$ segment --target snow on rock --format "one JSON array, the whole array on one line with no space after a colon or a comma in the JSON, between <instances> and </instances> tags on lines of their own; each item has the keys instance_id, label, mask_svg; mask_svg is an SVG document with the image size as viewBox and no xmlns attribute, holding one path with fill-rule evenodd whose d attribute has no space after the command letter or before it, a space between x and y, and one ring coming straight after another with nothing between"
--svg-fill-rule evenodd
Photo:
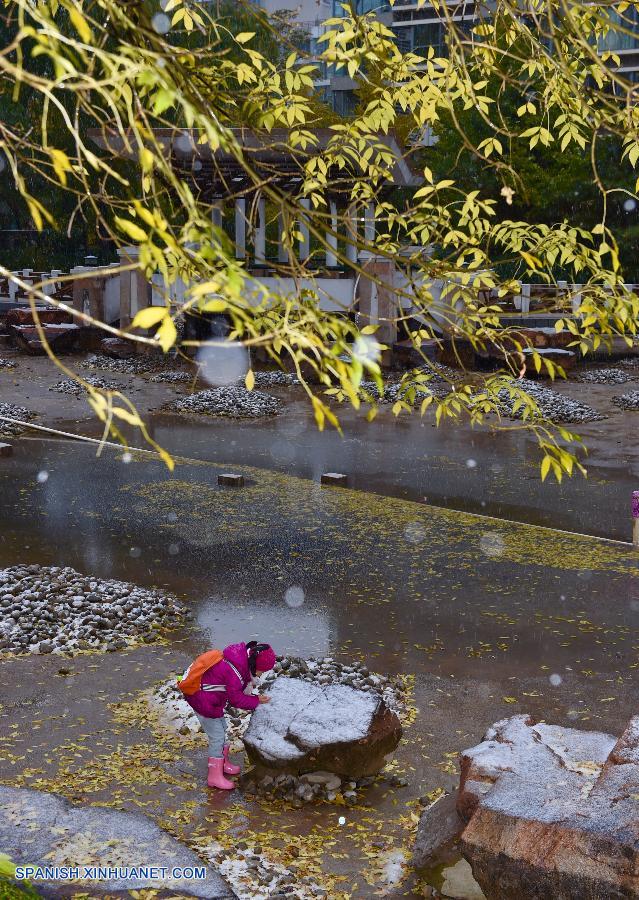
<instances>
[{"instance_id":1,"label":"snow on rock","mask_svg":"<svg viewBox=\"0 0 639 900\"><path fill-rule=\"evenodd\" d=\"M467 824L461 838L462 853L472 866L473 874L488 900L516 900L529 895L523 886L535 885L535 897L558 897L569 900L639 896L639 838L637 820L637 798L639 794L639 718L632 719L619 741L607 734L535 723L530 717L523 715L497 722L486 734L483 742L462 754L458 811Z\"/></svg>"},{"instance_id":2,"label":"snow on rock","mask_svg":"<svg viewBox=\"0 0 639 900\"><path fill-rule=\"evenodd\" d=\"M160 382L180 384L183 383L189 383L193 381L195 373L181 370L168 370L152 375L148 381L156 383Z\"/></svg>"},{"instance_id":3,"label":"snow on rock","mask_svg":"<svg viewBox=\"0 0 639 900\"><path fill-rule=\"evenodd\" d=\"M278 414L282 404L280 399L258 391L248 391L243 385L233 384L197 392L189 396L178 399L169 404L167 408L184 413L194 413L204 415L238 418L253 418Z\"/></svg>"},{"instance_id":4,"label":"snow on rock","mask_svg":"<svg viewBox=\"0 0 639 900\"><path fill-rule=\"evenodd\" d=\"M49 388L49 390L70 395L79 396L85 393L85 389L83 385L73 379L64 379ZM97 376L87 376L84 381L94 387L103 390L117 390L122 386L111 380L107 380Z\"/></svg>"},{"instance_id":5,"label":"snow on rock","mask_svg":"<svg viewBox=\"0 0 639 900\"><path fill-rule=\"evenodd\" d=\"M294 374L276 370L271 371L254 371L255 387L266 387L299 384L298 378Z\"/></svg>"},{"instance_id":6,"label":"snow on rock","mask_svg":"<svg viewBox=\"0 0 639 900\"><path fill-rule=\"evenodd\" d=\"M622 409L627 410L635 410L639 409L639 391L634 390L622 395L613 397L611 402Z\"/></svg>"},{"instance_id":7,"label":"snow on rock","mask_svg":"<svg viewBox=\"0 0 639 900\"><path fill-rule=\"evenodd\" d=\"M2 417L6 416L15 419L26 421L30 421L36 418L36 413L24 407L8 402L0 402L0 436L17 436L21 434L26 430L24 426L5 421Z\"/></svg>"},{"instance_id":8,"label":"snow on rock","mask_svg":"<svg viewBox=\"0 0 639 900\"><path fill-rule=\"evenodd\" d=\"M201 844L197 848L199 854L213 863L232 887L239 900L265 900L272 897L285 897L291 900L312 900L316 898L327 897L327 891L323 889L309 876L298 876L279 863L269 860L259 845L250 846L243 842L228 850L223 848L221 844L216 842L211 844Z\"/></svg>"},{"instance_id":9,"label":"snow on rock","mask_svg":"<svg viewBox=\"0 0 639 900\"><path fill-rule=\"evenodd\" d=\"M516 382L516 386L529 395L538 405L542 415L554 422L567 423L581 423L601 420L606 417L593 408L529 379L522 379ZM521 409L513 412L513 405L514 401L507 390L499 391L499 397L504 407L505 414L515 419L522 418L523 413Z\"/></svg>"},{"instance_id":10,"label":"snow on rock","mask_svg":"<svg viewBox=\"0 0 639 900\"><path fill-rule=\"evenodd\" d=\"M373 774L382 768L385 756L395 749L403 732L398 717L375 695L341 685L317 685L300 679L278 677L269 689L271 703L258 707L243 738L250 760L263 768L291 771L295 774L324 770L354 777Z\"/></svg>"},{"instance_id":11,"label":"snow on rock","mask_svg":"<svg viewBox=\"0 0 639 900\"><path fill-rule=\"evenodd\" d=\"M584 371L578 374L577 380L584 383L605 384L623 384L637 377L628 372L618 368L599 368Z\"/></svg>"},{"instance_id":12,"label":"snow on rock","mask_svg":"<svg viewBox=\"0 0 639 900\"><path fill-rule=\"evenodd\" d=\"M164 357L146 356L135 356L131 358L114 358L101 354L91 354L82 365L83 368L98 369L134 375L156 370L164 367L166 363Z\"/></svg>"},{"instance_id":13,"label":"snow on rock","mask_svg":"<svg viewBox=\"0 0 639 900\"><path fill-rule=\"evenodd\" d=\"M184 609L174 596L163 591L141 588L129 583L86 576L69 567L53 567L33 565L18 565L0 570L0 653L67 653L72 655L81 650L117 650L140 641L151 642L157 638L158 629L176 624L184 614Z\"/></svg>"}]
</instances>

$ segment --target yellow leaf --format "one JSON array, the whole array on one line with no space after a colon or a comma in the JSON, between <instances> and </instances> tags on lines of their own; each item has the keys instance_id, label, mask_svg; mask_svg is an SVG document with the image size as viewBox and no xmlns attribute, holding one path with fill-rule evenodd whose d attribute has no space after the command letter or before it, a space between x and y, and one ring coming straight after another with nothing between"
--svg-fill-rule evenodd
<instances>
[{"instance_id":1,"label":"yellow leaf","mask_svg":"<svg viewBox=\"0 0 639 900\"><path fill-rule=\"evenodd\" d=\"M205 312L212 312L210 313L220 312L224 311L227 307L227 302L223 300L219 299L212 299L207 301L201 306L201 310Z\"/></svg>"},{"instance_id":2,"label":"yellow leaf","mask_svg":"<svg viewBox=\"0 0 639 900\"><path fill-rule=\"evenodd\" d=\"M119 228L129 236L133 240L137 242L142 242L146 240L147 236L146 232L137 225L129 220L123 219L119 217L115 217L115 221Z\"/></svg>"},{"instance_id":3,"label":"yellow leaf","mask_svg":"<svg viewBox=\"0 0 639 900\"><path fill-rule=\"evenodd\" d=\"M168 307L157 307L153 306L140 310L135 316L132 323L132 327L148 329L162 321L169 313Z\"/></svg>"},{"instance_id":4,"label":"yellow leaf","mask_svg":"<svg viewBox=\"0 0 639 900\"><path fill-rule=\"evenodd\" d=\"M173 346L177 337L177 330L173 321L168 315L164 320L156 335L157 338L161 346L165 353Z\"/></svg>"},{"instance_id":5,"label":"yellow leaf","mask_svg":"<svg viewBox=\"0 0 639 900\"><path fill-rule=\"evenodd\" d=\"M76 6L70 4L68 8L69 16L74 27L82 39L86 43L90 43L92 36L91 31L84 17L80 11Z\"/></svg>"},{"instance_id":6,"label":"yellow leaf","mask_svg":"<svg viewBox=\"0 0 639 900\"><path fill-rule=\"evenodd\" d=\"M242 32L235 37L236 41L241 44L247 43L249 41L255 36L255 32Z\"/></svg>"},{"instance_id":7,"label":"yellow leaf","mask_svg":"<svg viewBox=\"0 0 639 900\"><path fill-rule=\"evenodd\" d=\"M245 385L248 391L252 391L254 387L255 383L255 377L252 369L249 369L246 374L245 379Z\"/></svg>"},{"instance_id":8,"label":"yellow leaf","mask_svg":"<svg viewBox=\"0 0 639 900\"><path fill-rule=\"evenodd\" d=\"M54 148L50 148L48 151L51 157L54 170L59 182L65 187L67 183L66 172L71 171L72 167L69 159L67 155L64 151Z\"/></svg>"}]
</instances>

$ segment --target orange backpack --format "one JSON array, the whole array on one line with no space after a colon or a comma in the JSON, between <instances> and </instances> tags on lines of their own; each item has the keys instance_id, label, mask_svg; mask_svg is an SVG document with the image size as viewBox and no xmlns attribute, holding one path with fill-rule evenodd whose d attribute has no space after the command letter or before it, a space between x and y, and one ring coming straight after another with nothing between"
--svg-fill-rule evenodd
<instances>
[{"instance_id":1,"label":"orange backpack","mask_svg":"<svg viewBox=\"0 0 639 900\"><path fill-rule=\"evenodd\" d=\"M182 677L178 679L177 685L184 695L190 696L201 689L201 680L203 675L213 666L220 662L223 658L223 651L216 649L208 651L197 657L194 661L188 668Z\"/></svg>"}]
</instances>

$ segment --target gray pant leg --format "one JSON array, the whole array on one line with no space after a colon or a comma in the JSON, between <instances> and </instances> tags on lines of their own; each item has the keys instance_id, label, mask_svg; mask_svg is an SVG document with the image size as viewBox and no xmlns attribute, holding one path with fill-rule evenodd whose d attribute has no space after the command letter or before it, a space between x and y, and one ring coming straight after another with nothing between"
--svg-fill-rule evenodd
<instances>
[{"instance_id":1,"label":"gray pant leg","mask_svg":"<svg viewBox=\"0 0 639 900\"><path fill-rule=\"evenodd\" d=\"M226 721L224 716L220 718L212 718L204 717L196 713L204 732L207 736L209 743L209 757L218 758L222 758L223 754L223 749L226 742Z\"/></svg>"}]
</instances>

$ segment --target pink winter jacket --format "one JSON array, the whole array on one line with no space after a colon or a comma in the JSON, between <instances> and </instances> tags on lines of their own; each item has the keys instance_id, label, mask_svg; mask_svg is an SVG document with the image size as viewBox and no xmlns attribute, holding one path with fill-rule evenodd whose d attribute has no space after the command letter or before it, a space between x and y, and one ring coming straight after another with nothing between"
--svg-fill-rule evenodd
<instances>
[{"instance_id":1,"label":"pink winter jacket","mask_svg":"<svg viewBox=\"0 0 639 900\"><path fill-rule=\"evenodd\" d=\"M219 718L223 716L226 705L242 709L255 710L260 703L257 695L244 694L244 690L251 681L251 676L248 663L248 655L245 642L228 646L223 652L224 659L206 671L201 680L202 688L193 694L184 697L197 714L209 718Z\"/></svg>"}]
</instances>

